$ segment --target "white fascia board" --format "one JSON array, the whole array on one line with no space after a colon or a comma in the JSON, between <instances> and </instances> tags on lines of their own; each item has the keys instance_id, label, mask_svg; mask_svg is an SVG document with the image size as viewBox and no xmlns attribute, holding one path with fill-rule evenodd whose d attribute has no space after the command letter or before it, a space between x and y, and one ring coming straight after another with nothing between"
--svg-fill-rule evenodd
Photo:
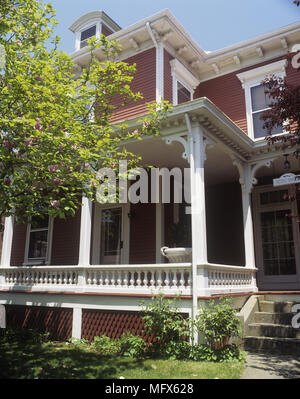
<instances>
[{"instance_id":1,"label":"white fascia board","mask_svg":"<svg viewBox=\"0 0 300 399\"><path fill-rule=\"evenodd\" d=\"M236 75L243 85L246 81L251 81L259 79L263 79L265 76L276 73L284 73L287 65L287 60L285 59L256 68L240 73Z\"/></svg>"},{"instance_id":2,"label":"white fascia board","mask_svg":"<svg viewBox=\"0 0 300 399\"><path fill-rule=\"evenodd\" d=\"M266 42L270 42L271 40L275 40L281 37L298 31L300 32L300 21L280 28L259 36L225 47L224 48L209 52L210 53L206 52L206 60L212 61L217 60L224 57L252 47L256 47Z\"/></svg>"}]
</instances>

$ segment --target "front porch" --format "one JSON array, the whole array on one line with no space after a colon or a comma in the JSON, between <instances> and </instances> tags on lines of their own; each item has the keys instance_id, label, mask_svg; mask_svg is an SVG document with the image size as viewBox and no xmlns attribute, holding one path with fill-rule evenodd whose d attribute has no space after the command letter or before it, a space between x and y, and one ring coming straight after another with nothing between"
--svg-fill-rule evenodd
<instances>
[{"instance_id":1,"label":"front porch","mask_svg":"<svg viewBox=\"0 0 300 399\"><path fill-rule=\"evenodd\" d=\"M36 306L72 308L74 336L80 337L81 315L83 310L133 312L138 312L140 298L149 298L154 294L162 293L168 297L179 296L183 299L182 311L196 317L201 301L219 295L238 295L247 297L262 290L276 290L287 291L300 289L300 250L299 227L294 220L288 221L284 216L285 212L297 212L297 203L284 201L282 197L283 191L289 193L290 187L285 186L277 190L272 185L272 179L284 173L282 152L279 148L272 150L263 142L255 143L207 99L201 99L176 107L162 127L162 136L128 143L128 150L140 154L145 164L170 170L177 168L182 172L186 167L189 173L191 241L188 246L192 248L192 260L167 263L161 252L162 246L172 247L173 243L169 233L170 227L181 219L180 204L171 196L169 203L164 203L158 193L152 203L93 204L84 197L80 213L71 221L57 221L39 230L48 232L43 261L36 259L33 263L30 258L30 234L38 232L27 227L18 227L10 217L6 220L0 271L0 304L11 306ZM291 159L291 172L296 173L300 170L299 162ZM108 218L114 228L108 227L106 218L108 210L112 210ZM275 236L284 231L284 240ZM275 230L273 224L275 219L279 222ZM272 232L273 242L268 238ZM147 195L152 196L151 189Z\"/></svg>"}]
</instances>

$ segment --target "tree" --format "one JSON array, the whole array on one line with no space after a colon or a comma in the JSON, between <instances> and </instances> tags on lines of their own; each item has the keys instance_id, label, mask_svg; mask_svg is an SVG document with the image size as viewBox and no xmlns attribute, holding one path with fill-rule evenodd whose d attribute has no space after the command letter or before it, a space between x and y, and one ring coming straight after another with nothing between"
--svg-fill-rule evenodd
<instances>
[{"instance_id":1,"label":"tree","mask_svg":"<svg viewBox=\"0 0 300 399\"><path fill-rule=\"evenodd\" d=\"M131 133L125 124L111 125L110 119L115 109L114 102L115 95L121 98L121 106L129 102L138 101L142 98L141 93L132 93L130 83L134 77L135 67L124 62L117 62L116 57L120 49L116 42L110 42L102 35L100 40L90 39L90 62L79 76L75 76L73 62L70 56L58 50L59 38L53 36L53 28L56 24L53 6L38 0L0 0L0 44L5 51L5 64L0 73L0 217L14 214L19 221L24 222L35 216L46 215L63 218L74 215L76 210L81 204L82 194L94 200L96 188L101 183L95 178L98 168L108 166L115 169L119 159L127 159L129 168L135 166L139 158L125 150L121 144L126 139L148 135L158 134L159 124L169 106L164 103L159 107L152 103L146 118L140 121L139 129ZM96 58L95 51L101 49L101 62Z\"/></svg>"},{"instance_id":2,"label":"tree","mask_svg":"<svg viewBox=\"0 0 300 399\"><path fill-rule=\"evenodd\" d=\"M300 159L300 88L299 84L289 84L285 78L281 78L275 75L271 75L264 80L263 84L265 88L265 94L270 98L270 108L261 115L261 119L265 122L263 126L268 132L266 139L269 145L279 144L282 150L284 150L289 147L295 148L293 154L297 159ZM292 201L299 200L300 196L300 184L295 184L295 195L286 195L285 199ZM272 136L272 129L279 126L282 126L285 134ZM291 217L295 217L299 223L300 221L299 215L288 215ZM289 57L292 60L295 54L290 54ZM298 71L300 68L299 64Z\"/></svg>"}]
</instances>

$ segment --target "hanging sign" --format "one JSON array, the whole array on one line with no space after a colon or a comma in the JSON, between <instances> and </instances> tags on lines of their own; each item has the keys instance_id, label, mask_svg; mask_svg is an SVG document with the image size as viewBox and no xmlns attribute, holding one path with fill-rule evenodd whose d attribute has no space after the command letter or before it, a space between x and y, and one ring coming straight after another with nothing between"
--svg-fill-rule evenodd
<instances>
[{"instance_id":1,"label":"hanging sign","mask_svg":"<svg viewBox=\"0 0 300 399\"><path fill-rule=\"evenodd\" d=\"M292 173L287 173L278 178L274 179L273 180L273 186L277 186L288 185L293 184L300 183L300 174L298 175L296 175Z\"/></svg>"}]
</instances>

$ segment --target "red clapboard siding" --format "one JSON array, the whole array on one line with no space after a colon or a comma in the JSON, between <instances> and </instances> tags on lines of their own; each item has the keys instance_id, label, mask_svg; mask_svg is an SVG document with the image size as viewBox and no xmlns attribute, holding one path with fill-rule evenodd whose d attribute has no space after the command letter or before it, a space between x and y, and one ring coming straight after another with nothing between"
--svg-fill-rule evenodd
<instances>
[{"instance_id":1,"label":"red clapboard siding","mask_svg":"<svg viewBox=\"0 0 300 399\"><path fill-rule=\"evenodd\" d=\"M65 341L72 336L72 322L73 316L72 309L66 308L37 307L33 306L9 305L5 305L6 311L6 317L7 327L25 330L28 329L33 329L43 333L50 333L50 339L54 340Z\"/></svg>"},{"instance_id":2,"label":"red clapboard siding","mask_svg":"<svg viewBox=\"0 0 300 399\"><path fill-rule=\"evenodd\" d=\"M241 83L236 75L239 73L260 67L280 60L287 57L283 56L281 57L246 68L201 83L200 84L195 91L194 95L194 99L201 97L206 97L209 99L218 107L234 122L245 132L247 133L247 128L246 111L244 90ZM291 65L290 60L286 70L287 74L287 81L292 84L300 81L299 74Z\"/></svg>"},{"instance_id":3,"label":"red clapboard siding","mask_svg":"<svg viewBox=\"0 0 300 399\"><path fill-rule=\"evenodd\" d=\"M172 89L172 82L171 69L170 62L173 58L165 49L164 52L164 100L169 101L172 105L173 100Z\"/></svg>"},{"instance_id":4,"label":"red clapboard siding","mask_svg":"<svg viewBox=\"0 0 300 399\"><path fill-rule=\"evenodd\" d=\"M67 218L66 220L60 219L55 219L53 229L52 247L51 264L54 265L74 265L78 264L80 234L81 209L79 209L74 217Z\"/></svg>"},{"instance_id":5,"label":"red clapboard siding","mask_svg":"<svg viewBox=\"0 0 300 399\"><path fill-rule=\"evenodd\" d=\"M139 203L137 204L131 204L131 213L135 215L131 220L130 227L130 264L136 264L155 263L156 259L156 204L143 204Z\"/></svg>"},{"instance_id":6,"label":"red clapboard siding","mask_svg":"<svg viewBox=\"0 0 300 399\"><path fill-rule=\"evenodd\" d=\"M131 83L131 90L134 92L141 92L144 98L138 102L126 105L115 111L114 115L111 119L111 122L121 121L145 114L146 108L146 102L154 102L156 99L156 53L154 48L152 48L128 59L124 61L131 65L135 63L136 65L136 72ZM117 106L121 104L121 98L116 96L113 101L113 105Z\"/></svg>"},{"instance_id":7,"label":"red clapboard siding","mask_svg":"<svg viewBox=\"0 0 300 399\"><path fill-rule=\"evenodd\" d=\"M27 230L27 225L21 224L16 224L15 222L14 226L11 257L11 266L22 266L24 261L25 253L26 234Z\"/></svg>"}]
</instances>

